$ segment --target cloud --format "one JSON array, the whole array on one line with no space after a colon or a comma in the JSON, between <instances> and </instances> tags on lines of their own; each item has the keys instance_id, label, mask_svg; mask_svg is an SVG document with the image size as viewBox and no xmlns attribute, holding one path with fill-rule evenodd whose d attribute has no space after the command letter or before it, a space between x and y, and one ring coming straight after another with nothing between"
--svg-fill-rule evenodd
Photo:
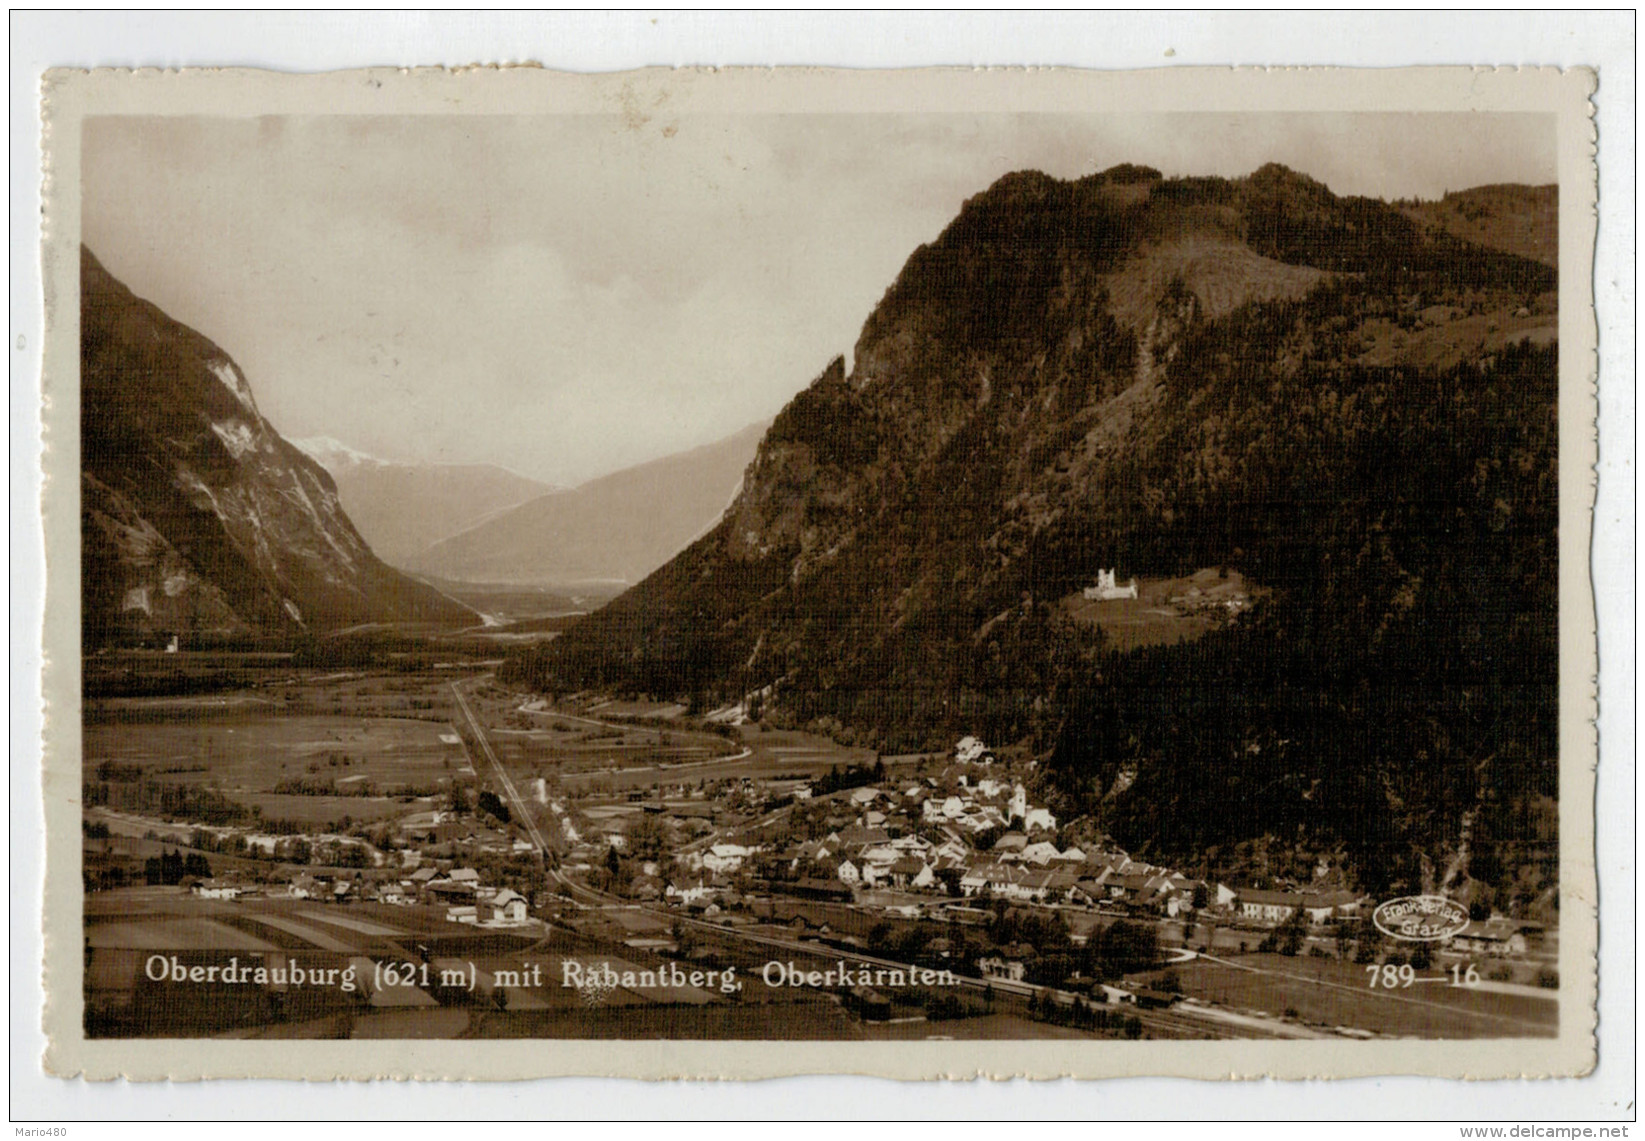
<instances>
[{"instance_id":1,"label":"cloud","mask_svg":"<svg viewBox=\"0 0 1645 1141\"><path fill-rule=\"evenodd\" d=\"M1429 196L1490 181L1553 181L1553 125L1533 116L1347 115L808 115L670 116L666 106L645 109L639 130L626 115L491 117L102 118L88 121L83 147L85 240L127 285L218 342L243 365L270 420L293 436L325 435L395 458L496 462L557 482L571 482L718 438L774 411L855 340L859 327L917 244L934 239L966 199L1009 171L1030 167L1071 178L1129 160L1174 173L1241 175L1270 160L1305 170L1341 193Z\"/></svg>"}]
</instances>

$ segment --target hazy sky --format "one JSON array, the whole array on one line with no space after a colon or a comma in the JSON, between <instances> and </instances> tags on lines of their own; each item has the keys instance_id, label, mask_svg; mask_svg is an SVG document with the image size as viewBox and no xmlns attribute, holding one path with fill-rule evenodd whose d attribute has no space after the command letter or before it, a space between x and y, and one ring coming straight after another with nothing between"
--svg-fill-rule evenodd
<instances>
[{"instance_id":1,"label":"hazy sky","mask_svg":"<svg viewBox=\"0 0 1645 1141\"><path fill-rule=\"evenodd\" d=\"M1242 175L1271 160L1311 174L1339 193L1428 197L1488 182L1555 182L1553 118L1527 115L1003 115L695 115L632 127L620 116L462 117L105 118L87 120L83 145L83 239L119 280L220 344L244 369L264 413L289 438L325 435L391 459L497 463L551 482L569 483L720 438L775 411L854 341L862 323L916 245L936 237L966 199L1012 169L1034 168L1072 178L1128 160L1176 174Z\"/></svg>"}]
</instances>

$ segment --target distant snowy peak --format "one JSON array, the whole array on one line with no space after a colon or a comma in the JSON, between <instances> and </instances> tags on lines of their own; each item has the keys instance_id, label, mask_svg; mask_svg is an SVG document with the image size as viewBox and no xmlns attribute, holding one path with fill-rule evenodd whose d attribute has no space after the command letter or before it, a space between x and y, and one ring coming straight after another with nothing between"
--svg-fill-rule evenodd
<instances>
[{"instance_id":1,"label":"distant snowy peak","mask_svg":"<svg viewBox=\"0 0 1645 1141\"><path fill-rule=\"evenodd\" d=\"M335 476L341 471L400 469L409 472L443 473L452 472L489 472L531 486L536 494L564 490L564 485L537 480L496 463L449 461L404 461L387 459L359 450L328 435L288 441Z\"/></svg>"},{"instance_id":2,"label":"distant snowy peak","mask_svg":"<svg viewBox=\"0 0 1645 1141\"><path fill-rule=\"evenodd\" d=\"M299 450L331 475L345 511L376 553L396 566L409 556L500 511L559 489L490 463L402 462L371 455L327 435L292 441Z\"/></svg>"},{"instance_id":3,"label":"distant snowy peak","mask_svg":"<svg viewBox=\"0 0 1645 1141\"><path fill-rule=\"evenodd\" d=\"M391 462L354 448L330 436L320 436L303 439L294 439L291 443L334 475L339 468L363 467L387 467Z\"/></svg>"},{"instance_id":4,"label":"distant snowy peak","mask_svg":"<svg viewBox=\"0 0 1645 1141\"><path fill-rule=\"evenodd\" d=\"M83 630L86 645L127 644L196 632L224 633L318 631L372 623L465 626L479 621L475 612L382 563L349 517L326 467L349 453L369 463L372 459L331 439L304 451L291 447L260 414L247 377L220 346L133 294L82 246L80 314L81 572ZM379 468L342 463L350 473Z\"/></svg>"}]
</instances>

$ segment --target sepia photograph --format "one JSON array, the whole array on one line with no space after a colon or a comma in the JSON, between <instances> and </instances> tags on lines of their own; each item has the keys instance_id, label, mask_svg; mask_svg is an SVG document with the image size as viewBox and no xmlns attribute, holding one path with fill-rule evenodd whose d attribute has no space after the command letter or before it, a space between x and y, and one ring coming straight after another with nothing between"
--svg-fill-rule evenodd
<instances>
[{"instance_id":1,"label":"sepia photograph","mask_svg":"<svg viewBox=\"0 0 1645 1141\"><path fill-rule=\"evenodd\" d=\"M805 1072L801 1044L873 1044L923 1073L1041 1043L1048 1072L1181 1072L1170 1043L1236 1042L1266 1070L1409 1071L1578 1073L1593 1053L1592 768L1592 613L1584 559L1592 494L1589 366L1567 341L1588 322L1587 251L1565 229L1593 197L1591 166L1570 178L1582 76L1503 77L1502 109L1282 109L1019 96L1033 76L952 75L947 110L833 77L855 101L799 100L782 76L556 77L362 72L300 77L61 75L75 129L58 146L54 333L59 516L75 574L54 563L47 598L78 634L52 707L72 811L56 818L50 902L70 917L48 990L78 1050L201 1046L207 1059L275 1040L391 1043L559 1043L562 1072L580 1043L749 1043Z\"/></svg>"}]
</instances>

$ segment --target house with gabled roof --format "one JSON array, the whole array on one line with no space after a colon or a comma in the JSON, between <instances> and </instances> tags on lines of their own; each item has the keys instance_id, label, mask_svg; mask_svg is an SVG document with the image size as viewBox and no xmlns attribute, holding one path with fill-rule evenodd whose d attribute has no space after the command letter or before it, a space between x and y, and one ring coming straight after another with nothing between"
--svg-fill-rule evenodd
<instances>
[{"instance_id":1,"label":"house with gabled roof","mask_svg":"<svg viewBox=\"0 0 1645 1141\"><path fill-rule=\"evenodd\" d=\"M1498 957L1523 954L1527 951L1527 942L1524 932L1517 924L1497 918L1485 921L1473 921L1450 939L1450 946L1455 950Z\"/></svg>"},{"instance_id":2,"label":"house with gabled roof","mask_svg":"<svg viewBox=\"0 0 1645 1141\"><path fill-rule=\"evenodd\" d=\"M1023 827L1026 832L1047 831L1055 832L1056 827L1056 817L1048 809L1041 807L1029 807L1023 815Z\"/></svg>"},{"instance_id":3,"label":"house with gabled roof","mask_svg":"<svg viewBox=\"0 0 1645 1141\"><path fill-rule=\"evenodd\" d=\"M432 901L452 904L468 904L474 902L476 895L476 887L474 883L446 879L432 881L425 886L425 893Z\"/></svg>"},{"instance_id":4,"label":"house with gabled roof","mask_svg":"<svg viewBox=\"0 0 1645 1141\"><path fill-rule=\"evenodd\" d=\"M1021 982L1025 976L1025 963L1016 959L1007 959L997 956L991 956L978 960L978 967L985 978L1004 981Z\"/></svg>"},{"instance_id":5,"label":"house with gabled roof","mask_svg":"<svg viewBox=\"0 0 1645 1141\"><path fill-rule=\"evenodd\" d=\"M1058 873L1047 871L1032 871L1024 868L1020 882L1021 890L1025 898L1037 901L1044 901L1051 897L1056 888Z\"/></svg>"},{"instance_id":6,"label":"house with gabled roof","mask_svg":"<svg viewBox=\"0 0 1645 1141\"><path fill-rule=\"evenodd\" d=\"M513 924L525 922L528 918L527 902L523 896L510 889L504 889L493 895L486 905L489 911L491 922L495 924Z\"/></svg>"},{"instance_id":7,"label":"house with gabled roof","mask_svg":"<svg viewBox=\"0 0 1645 1141\"><path fill-rule=\"evenodd\" d=\"M883 828L868 828L858 825L851 825L830 836L841 848L859 848L887 843L890 839L889 833Z\"/></svg>"},{"instance_id":8,"label":"house with gabled roof","mask_svg":"<svg viewBox=\"0 0 1645 1141\"><path fill-rule=\"evenodd\" d=\"M1318 925L1326 923L1335 918L1347 917L1356 914L1364 897L1359 893L1344 890L1331 892L1306 893L1303 907L1311 924Z\"/></svg>"},{"instance_id":9,"label":"house with gabled roof","mask_svg":"<svg viewBox=\"0 0 1645 1141\"><path fill-rule=\"evenodd\" d=\"M1304 897L1297 893L1256 889L1244 889L1238 893L1238 905L1241 916L1254 921L1277 924L1287 921L1304 902Z\"/></svg>"},{"instance_id":10,"label":"house with gabled roof","mask_svg":"<svg viewBox=\"0 0 1645 1141\"><path fill-rule=\"evenodd\" d=\"M1038 841L1027 845L1021 850L1021 858L1025 863L1043 866L1059 858L1060 854L1054 844L1047 841Z\"/></svg>"},{"instance_id":11,"label":"house with gabled roof","mask_svg":"<svg viewBox=\"0 0 1645 1141\"><path fill-rule=\"evenodd\" d=\"M1063 868L1052 868L1045 872L1045 885L1048 898L1059 901L1067 901L1071 899L1072 893L1078 882L1077 872Z\"/></svg>"},{"instance_id":12,"label":"house with gabled roof","mask_svg":"<svg viewBox=\"0 0 1645 1141\"><path fill-rule=\"evenodd\" d=\"M1106 888L1096 879L1088 878L1078 878L1069 891L1070 901L1087 906L1094 906L1109 899Z\"/></svg>"},{"instance_id":13,"label":"house with gabled roof","mask_svg":"<svg viewBox=\"0 0 1645 1141\"><path fill-rule=\"evenodd\" d=\"M699 905L716 897L719 893L711 883L699 879L694 881L672 882L665 887L663 895L668 902L684 906Z\"/></svg>"},{"instance_id":14,"label":"house with gabled roof","mask_svg":"<svg viewBox=\"0 0 1645 1141\"><path fill-rule=\"evenodd\" d=\"M1131 903L1140 903L1148 890L1152 876L1144 872L1114 873L1105 880L1110 899Z\"/></svg>"},{"instance_id":15,"label":"house with gabled roof","mask_svg":"<svg viewBox=\"0 0 1645 1141\"><path fill-rule=\"evenodd\" d=\"M740 868L748 856L758 850L757 848L728 843L718 843L712 845L701 857L701 866L716 875L732 872Z\"/></svg>"},{"instance_id":16,"label":"house with gabled roof","mask_svg":"<svg viewBox=\"0 0 1645 1141\"><path fill-rule=\"evenodd\" d=\"M885 868L884 874L894 886L912 888L929 887L934 880L934 872L921 860L912 856L903 856Z\"/></svg>"}]
</instances>

